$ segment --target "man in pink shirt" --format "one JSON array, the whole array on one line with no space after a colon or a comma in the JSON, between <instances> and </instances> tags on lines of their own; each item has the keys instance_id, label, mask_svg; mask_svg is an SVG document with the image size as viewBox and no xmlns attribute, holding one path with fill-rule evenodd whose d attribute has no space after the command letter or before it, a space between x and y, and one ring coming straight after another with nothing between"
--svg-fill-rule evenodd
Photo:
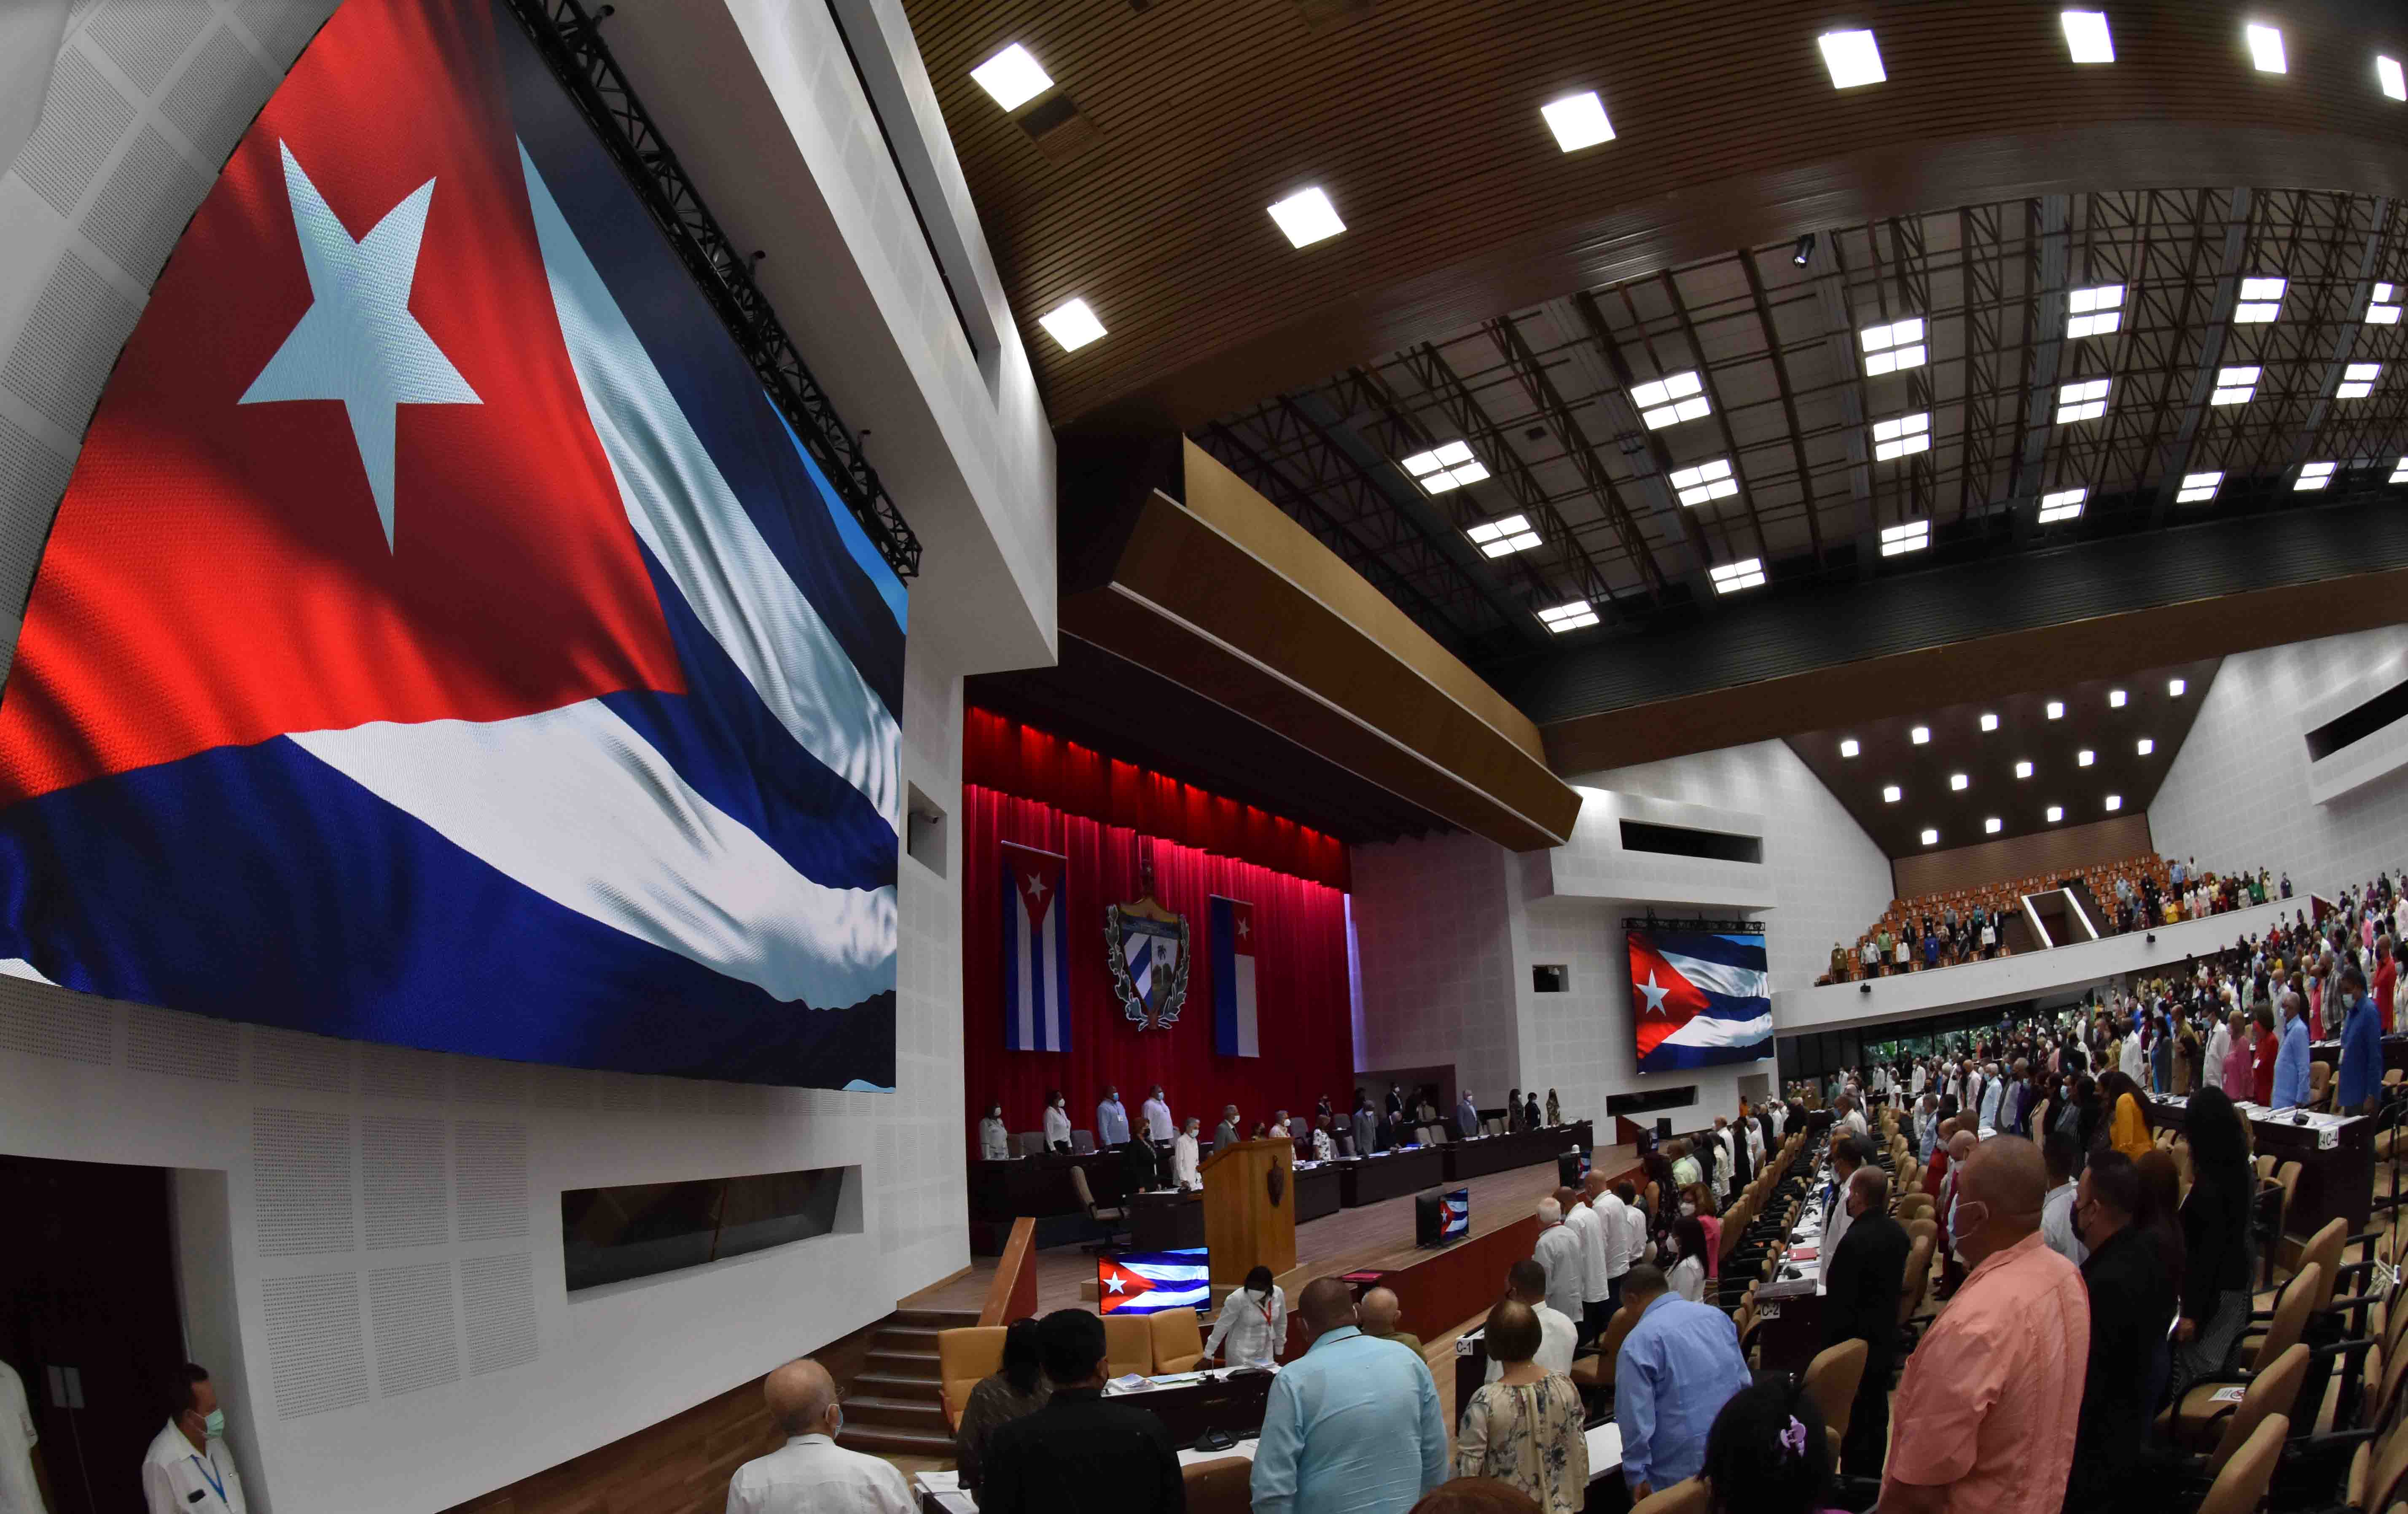
<instances>
[{"instance_id":1,"label":"man in pink shirt","mask_svg":"<svg viewBox=\"0 0 2408 1514\"><path fill-rule=\"evenodd\" d=\"M2075 1444L2089 1345L2089 1310L2086 1287L2075 1265L2043 1245L2039 1230L2048 1183L2040 1150L2022 1137L2006 1136L1979 1144L1958 1170L1955 1236L1970 1275L1911 1358L1894 1401L1893 1439L1878 1507L1882 1514L2054 1514L2062 1504Z\"/></svg>"}]
</instances>

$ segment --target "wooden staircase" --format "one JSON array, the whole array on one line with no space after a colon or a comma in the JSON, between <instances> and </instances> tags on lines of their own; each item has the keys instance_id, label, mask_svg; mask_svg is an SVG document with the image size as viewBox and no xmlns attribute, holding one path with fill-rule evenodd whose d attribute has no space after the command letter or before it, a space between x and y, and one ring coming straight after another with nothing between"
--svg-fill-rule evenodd
<instances>
[{"instance_id":1,"label":"wooden staircase","mask_svg":"<svg viewBox=\"0 0 2408 1514\"><path fill-rule=\"evenodd\" d=\"M978 1313L967 1310L899 1309L882 1322L871 1338L863 1371L851 1381L843 1405L844 1425L838 1444L862 1452L950 1458L954 1445L943 1410L937 1337L940 1330L977 1324Z\"/></svg>"}]
</instances>

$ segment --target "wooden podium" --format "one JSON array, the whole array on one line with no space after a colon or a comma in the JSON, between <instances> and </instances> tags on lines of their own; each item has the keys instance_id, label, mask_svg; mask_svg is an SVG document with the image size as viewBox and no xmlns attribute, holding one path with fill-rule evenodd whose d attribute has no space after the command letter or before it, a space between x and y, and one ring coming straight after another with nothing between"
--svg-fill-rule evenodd
<instances>
[{"instance_id":1,"label":"wooden podium","mask_svg":"<svg viewBox=\"0 0 2408 1514\"><path fill-rule=\"evenodd\" d=\"M1254 1266L1268 1266L1275 1277L1296 1266L1295 1206L1292 1142L1283 1139L1267 1138L1240 1142L1215 1152L1201 1164L1210 1275L1211 1284L1237 1287Z\"/></svg>"}]
</instances>

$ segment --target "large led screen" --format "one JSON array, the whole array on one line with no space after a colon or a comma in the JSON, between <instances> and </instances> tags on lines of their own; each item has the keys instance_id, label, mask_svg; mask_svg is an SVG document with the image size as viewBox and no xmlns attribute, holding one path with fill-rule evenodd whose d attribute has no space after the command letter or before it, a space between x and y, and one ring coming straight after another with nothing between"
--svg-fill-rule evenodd
<instances>
[{"instance_id":1,"label":"large led screen","mask_svg":"<svg viewBox=\"0 0 2408 1514\"><path fill-rule=\"evenodd\" d=\"M1765 940L1761 931L1713 931L1634 926L1627 929L1637 1069L1643 1073L1762 1060L1775 1053Z\"/></svg>"},{"instance_id":2,"label":"large led screen","mask_svg":"<svg viewBox=\"0 0 2408 1514\"><path fill-rule=\"evenodd\" d=\"M336 1036L552 1064L834 1087L893 1086L904 589L805 452L632 190L509 14L485 0L349 0L317 36L247 133L180 239L106 388L49 539L0 705L0 958L7 970L95 993Z\"/></svg>"}]
</instances>

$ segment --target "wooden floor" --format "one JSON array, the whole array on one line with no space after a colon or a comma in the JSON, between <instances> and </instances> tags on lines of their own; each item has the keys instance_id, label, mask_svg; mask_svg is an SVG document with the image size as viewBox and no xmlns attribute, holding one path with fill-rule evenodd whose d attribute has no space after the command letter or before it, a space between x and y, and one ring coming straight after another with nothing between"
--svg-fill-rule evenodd
<instances>
[{"instance_id":1,"label":"wooden floor","mask_svg":"<svg viewBox=\"0 0 2408 1514\"><path fill-rule=\"evenodd\" d=\"M1310 1221L1297 1229L1297 1266L1277 1279L1292 1302L1313 1278L1366 1268L1399 1269L1426 1256L1414 1244L1414 1198L1409 1195ZM1472 1236L1484 1235L1530 1216L1537 1201L1555 1190L1555 1168L1548 1163L1469 1180ZM1095 1257L1073 1244L1035 1253L1039 1313L1082 1305L1082 1288L1096 1281ZM905 1308L979 1308L994 1278L998 1260L978 1257L968 1273L898 1302ZM1594 1166L1612 1175L1635 1163L1634 1147L1598 1147L1592 1157Z\"/></svg>"}]
</instances>

